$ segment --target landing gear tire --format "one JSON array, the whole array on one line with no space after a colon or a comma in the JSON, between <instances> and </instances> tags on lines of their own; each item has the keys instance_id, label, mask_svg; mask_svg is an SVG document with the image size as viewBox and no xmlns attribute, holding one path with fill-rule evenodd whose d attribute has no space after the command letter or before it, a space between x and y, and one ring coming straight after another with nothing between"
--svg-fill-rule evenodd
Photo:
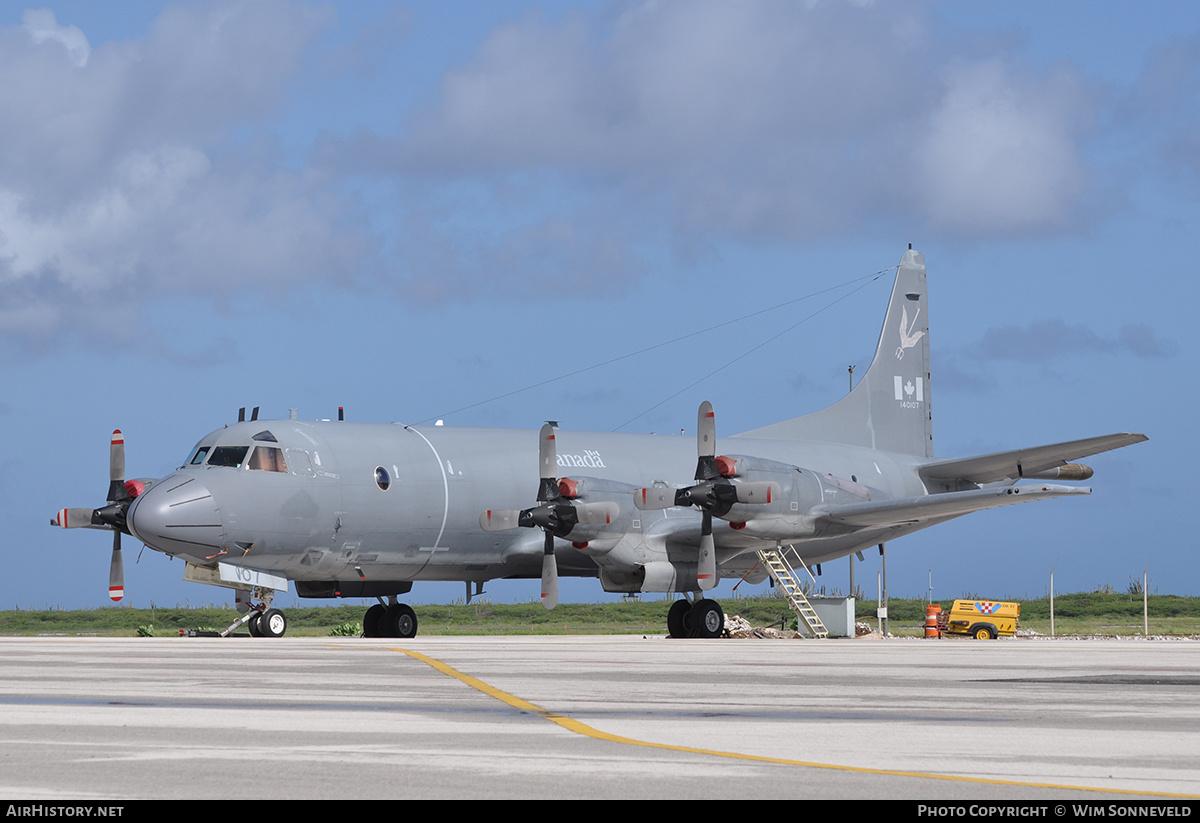
<instances>
[{"instance_id":1,"label":"landing gear tire","mask_svg":"<svg viewBox=\"0 0 1200 823\"><path fill-rule=\"evenodd\" d=\"M682 638L687 637L687 628L686 621L687 615L693 606L685 599L675 600L670 609L667 616L667 624L669 636L673 638Z\"/></svg>"},{"instance_id":2,"label":"landing gear tire","mask_svg":"<svg viewBox=\"0 0 1200 823\"><path fill-rule=\"evenodd\" d=\"M380 604L375 604L368 609L363 618L363 636L367 638L382 637L382 630L383 621L387 611L386 607Z\"/></svg>"},{"instance_id":3,"label":"landing gear tire","mask_svg":"<svg viewBox=\"0 0 1200 823\"><path fill-rule=\"evenodd\" d=\"M415 613L407 604L398 603L388 607L381 623L382 636L401 638L411 638L416 636L418 623Z\"/></svg>"},{"instance_id":4,"label":"landing gear tire","mask_svg":"<svg viewBox=\"0 0 1200 823\"><path fill-rule=\"evenodd\" d=\"M258 627L262 637L279 637L283 636L286 630L287 622L286 618L281 610L273 609L269 609L257 619Z\"/></svg>"},{"instance_id":5,"label":"landing gear tire","mask_svg":"<svg viewBox=\"0 0 1200 823\"><path fill-rule=\"evenodd\" d=\"M256 614L250 618L247 625L251 636L254 637L263 637L259 622L262 614Z\"/></svg>"},{"instance_id":6,"label":"landing gear tire","mask_svg":"<svg viewBox=\"0 0 1200 823\"><path fill-rule=\"evenodd\" d=\"M716 601L708 599L702 599L693 605L687 615L686 623L692 636L703 638L720 638L724 631L724 614L722 609Z\"/></svg>"}]
</instances>

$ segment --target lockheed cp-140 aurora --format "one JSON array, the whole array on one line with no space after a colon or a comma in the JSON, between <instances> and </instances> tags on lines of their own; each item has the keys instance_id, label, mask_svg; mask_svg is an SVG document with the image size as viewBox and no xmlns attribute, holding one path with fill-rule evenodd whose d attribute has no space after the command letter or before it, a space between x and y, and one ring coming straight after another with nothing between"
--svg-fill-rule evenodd
<instances>
[{"instance_id":1,"label":"lockheed cp-140 aurora","mask_svg":"<svg viewBox=\"0 0 1200 823\"><path fill-rule=\"evenodd\" d=\"M695 447L689 437L566 431L550 424L537 431L298 420L242 420L203 437L180 469L161 479L125 480L123 435L113 433L107 506L61 509L53 525L114 530L109 594L116 601L123 595L122 532L150 548L185 560L185 579L233 589L242 620L256 636L280 636L286 629L286 616L270 605L275 592L294 584L300 597L377 599L363 617L367 637L415 637L418 617L400 598L418 581L464 581L468 588L499 578L541 578L543 605L556 606L559 575L598 578L605 591L680 593L668 619L671 636L720 636L725 621L719 604L704 595L723 577L766 578L757 551L786 545L808 566L830 561L974 511L1055 497L1089 494L1090 488L1048 482L1089 479L1092 469L1070 461L1145 440L1144 434L1122 433L966 458L940 459L933 457L926 273L924 257L910 249L901 259L874 359L862 380L840 401L821 411L723 438L718 449L713 406L700 405Z\"/></svg>"}]
</instances>

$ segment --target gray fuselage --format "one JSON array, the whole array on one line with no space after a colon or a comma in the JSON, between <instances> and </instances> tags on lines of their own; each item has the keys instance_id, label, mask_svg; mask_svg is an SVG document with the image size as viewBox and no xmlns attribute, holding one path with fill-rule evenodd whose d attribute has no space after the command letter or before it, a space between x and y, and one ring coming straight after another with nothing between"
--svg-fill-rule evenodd
<instances>
[{"instance_id":1,"label":"gray fuselage","mask_svg":"<svg viewBox=\"0 0 1200 823\"><path fill-rule=\"evenodd\" d=\"M156 483L130 507L130 531L149 547L205 566L220 561L276 573L298 582L350 578L391 581L450 580L483 581L499 577L535 577L539 574L542 534L536 530L484 532L479 515L488 509L521 508L533 504L538 480L536 431L280 420L237 423L213 432L199 442L182 468ZM558 540L556 548L562 575L596 576L598 563L610 565L615 580L654 560L688 561L700 531L700 514L691 508L635 511L632 493L637 486L686 486L695 464L695 441L690 437L558 431L558 476L582 480L585 488L620 505L620 522L575 550L571 540ZM718 441L720 454L750 455L779 463L781 474L797 467L796 482L825 475L847 479L872 499L926 494L916 472L917 458L843 445L764 440L733 436ZM719 561L728 568L738 554L777 540L793 544L808 562L841 556L900 532L896 527L820 535L784 527L784 534L764 536L723 523L714 530ZM797 492L807 505L856 499L837 486L811 479Z\"/></svg>"}]
</instances>

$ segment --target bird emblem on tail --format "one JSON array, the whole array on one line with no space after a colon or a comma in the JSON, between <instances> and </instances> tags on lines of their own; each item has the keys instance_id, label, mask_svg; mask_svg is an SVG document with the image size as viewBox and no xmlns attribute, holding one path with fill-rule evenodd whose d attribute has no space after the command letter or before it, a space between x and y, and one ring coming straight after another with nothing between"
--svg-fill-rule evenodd
<instances>
[{"instance_id":1,"label":"bird emblem on tail","mask_svg":"<svg viewBox=\"0 0 1200 823\"><path fill-rule=\"evenodd\" d=\"M900 345L896 350L896 356L898 360L903 358L905 349L913 347L921 338L925 334L925 330L918 330L914 333L913 329L917 322L920 310L918 309L911 322L909 320L906 305L902 309L902 314L901 323L899 328L900 338Z\"/></svg>"}]
</instances>

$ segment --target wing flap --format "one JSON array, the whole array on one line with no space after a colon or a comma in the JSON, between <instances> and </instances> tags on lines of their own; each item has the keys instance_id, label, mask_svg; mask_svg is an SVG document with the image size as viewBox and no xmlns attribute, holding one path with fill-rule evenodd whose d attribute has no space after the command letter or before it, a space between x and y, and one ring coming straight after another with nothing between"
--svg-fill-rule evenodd
<instances>
[{"instance_id":1,"label":"wing flap","mask_svg":"<svg viewBox=\"0 0 1200 823\"><path fill-rule=\"evenodd\" d=\"M818 507L812 511L819 522L856 527L873 527L908 524L960 516L976 511L1061 496L1091 494L1091 488L1082 487L1039 484L943 493L917 497Z\"/></svg>"},{"instance_id":2,"label":"wing flap","mask_svg":"<svg viewBox=\"0 0 1200 823\"><path fill-rule=\"evenodd\" d=\"M927 481L945 482L959 480L979 484L1014 479L1064 465L1073 460L1147 440L1145 435L1137 433L1119 433L1079 440L958 459L936 461L924 464L918 470L921 477Z\"/></svg>"}]
</instances>

